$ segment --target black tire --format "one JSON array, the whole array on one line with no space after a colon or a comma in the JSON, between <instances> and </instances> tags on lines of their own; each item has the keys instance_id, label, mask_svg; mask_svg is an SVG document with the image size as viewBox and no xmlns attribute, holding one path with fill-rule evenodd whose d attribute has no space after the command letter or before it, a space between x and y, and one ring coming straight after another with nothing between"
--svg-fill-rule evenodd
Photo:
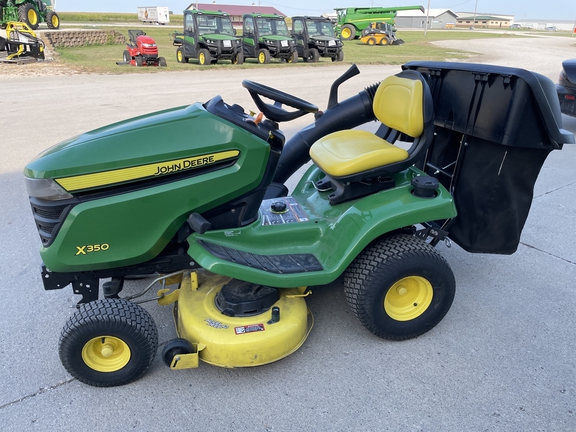
<instances>
[{"instance_id":1,"label":"black tire","mask_svg":"<svg viewBox=\"0 0 576 432\"><path fill-rule=\"evenodd\" d=\"M207 65L211 64L212 59L210 53L208 49L201 49L198 54L198 61L200 65Z\"/></svg>"},{"instance_id":2,"label":"black tire","mask_svg":"<svg viewBox=\"0 0 576 432\"><path fill-rule=\"evenodd\" d=\"M380 45L389 45L390 43L390 39L389 41L388 37L383 37L380 42Z\"/></svg>"},{"instance_id":3,"label":"black tire","mask_svg":"<svg viewBox=\"0 0 576 432\"><path fill-rule=\"evenodd\" d=\"M293 51L287 59L286 58L287 63L297 63L298 61L298 55L297 51Z\"/></svg>"},{"instance_id":4,"label":"black tire","mask_svg":"<svg viewBox=\"0 0 576 432\"><path fill-rule=\"evenodd\" d=\"M416 337L428 331L438 324L450 309L455 293L455 281L453 273L445 259L429 244L411 235L400 234L376 242L367 247L354 261L345 272L344 284L347 301L358 319L371 333L383 338L393 340L403 340Z\"/></svg>"},{"instance_id":5,"label":"black tire","mask_svg":"<svg viewBox=\"0 0 576 432\"><path fill-rule=\"evenodd\" d=\"M55 12L51 10L47 12L46 21L47 25L49 29L59 29L60 25L60 20L58 14Z\"/></svg>"},{"instance_id":6,"label":"black tire","mask_svg":"<svg viewBox=\"0 0 576 432\"><path fill-rule=\"evenodd\" d=\"M347 24L346 24L342 26L341 35L342 39L347 40L351 40L355 39L356 35L356 29L353 25Z\"/></svg>"},{"instance_id":7,"label":"black tire","mask_svg":"<svg viewBox=\"0 0 576 432\"><path fill-rule=\"evenodd\" d=\"M318 62L320 57L318 50L316 48L312 48L310 49L309 49L307 54L304 58L305 62Z\"/></svg>"},{"instance_id":8,"label":"black tire","mask_svg":"<svg viewBox=\"0 0 576 432\"><path fill-rule=\"evenodd\" d=\"M143 59L141 55L137 55L136 57L135 55L135 62L136 66L140 67L143 66Z\"/></svg>"},{"instance_id":9,"label":"black tire","mask_svg":"<svg viewBox=\"0 0 576 432\"><path fill-rule=\"evenodd\" d=\"M331 58L332 61L335 62L337 61L340 62L344 60L344 54L343 50L340 50L336 55Z\"/></svg>"},{"instance_id":10,"label":"black tire","mask_svg":"<svg viewBox=\"0 0 576 432\"><path fill-rule=\"evenodd\" d=\"M159 57L158 59L158 63L160 67L166 67L167 65L166 59L163 57Z\"/></svg>"},{"instance_id":11,"label":"black tire","mask_svg":"<svg viewBox=\"0 0 576 432\"><path fill-rule=\"evenodd\" d=\"M19 20L24 23L28 25L32 30L36 30L38 28L40 19L37 10L29 3L24 3L19 6L18 11Z\"/></svg>"},{"instance_id":12,"label":"black tire","mask_svg":"<svg viewBox=\"0 0 576 432\"><path fill-rule=\"evenodd\" d=\"M179 47L176 52L176 59L178 63L188 63L188 58L185 57L183 48L181 47Z\"/></svg>"},{"instance_id":13,"label":"black tire","mask_svg":"<svg viewBox=\"0 0 576 432\"><path fill-rule=\"evenodd\" d=\"M270 63L270 52L265 48L263 48L259 50L258 49L257 56L258 63L262 64L266 64Z\"/></svg>"},{"instance_id":14,"label":"black tire","mask_svg":"<svg viewBox=\"0 0 576 432\"><path fill-rule=\"evenodd\" d=\"M123 61L126 62L130 62L131 60L131 56L128 50L124 50L123 55Z\"/></svg>"},{"instance_id":15,"label":"black tire","mask_svg":"<svg viewBox=\"0 0 576 432\"><path fill-rule=\"evenodd\" d=\"M152 363L158 346L158 334L156 326L150 314L140 306L123 299L103 299L85 304L68 320L61 333L59 344L59 354L62 364L71 375L80 381L92 386L105 387L124 385L134 381L141 377Z\"/></svg>"},{"instance_id":16,"label":"black tire","mask_svg":"<svg viewBox=\"0 0 576 432\"><path fill-rule=\"evenodd\" d=\"M194 349L192 345L188 340L182 338L178 338L170 341L166 344L162 351L162 360L166 366L170 367L175 356L182 354L187 354L194 353Z\"/></svg>"},{"instance_id":17,"label":"black tire","mask_svg":"<svg viewBox=\"0 0 576 432\"><path fill-rule=\"evenodd\" d=\"M366 44L372 46L377 45L377 42L375 38L374 37L370 37L366 40Z\"/></svg>"},{"instance_id":18,"label":"black tire","mask_svg":"<svg viewBox=\"0 0 576 432\"><path fill-rule=\"evenodd\" d=\"M239 52L232 60L232 64L242 65L244 62L244 57L242 52Z\"/></svg>"}]
</instances>

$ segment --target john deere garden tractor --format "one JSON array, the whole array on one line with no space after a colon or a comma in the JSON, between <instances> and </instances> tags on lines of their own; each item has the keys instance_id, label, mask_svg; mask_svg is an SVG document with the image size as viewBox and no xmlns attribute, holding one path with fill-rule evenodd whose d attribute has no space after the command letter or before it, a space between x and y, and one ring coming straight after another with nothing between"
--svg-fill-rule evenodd
<instances>
[{"instance_id":1,"label":"john deere garden tractor","mask_svg":"<svg viewBox=\"0 0 576 432\"><path fill-rule=\"evenodd\" d=\"M40 23L45 22L49 29L58 29L60 26L60 20L58 15L54 10L53 0L0 0L0 27L5 28L9 21L24 23L33 30L37 29Z\"/></svg>"}]
</instances>

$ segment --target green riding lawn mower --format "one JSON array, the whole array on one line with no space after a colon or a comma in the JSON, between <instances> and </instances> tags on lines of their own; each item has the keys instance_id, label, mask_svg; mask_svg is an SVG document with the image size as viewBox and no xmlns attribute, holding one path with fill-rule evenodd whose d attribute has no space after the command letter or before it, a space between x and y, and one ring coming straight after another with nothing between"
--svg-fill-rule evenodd
<instances>
[{"instance_id":1,"label":"green riding lawn mower","mask_svg":"<svg viewBox=\"0 0 576 432\"><path fill-rule=\"evenodd\" d=\"M163 305L172 305L177 337L164 345L161 359L172 369L197 368L199 360L222 367L249 367L274 362L296 351L304 342L314 323L305 301L310 286L329 284L342 275L346 298L356 317L371 333L388 340L412 339L434 328L450 309L455 293L455 279L449 265L433 246L451 240L470 252L509 254L515 252L531 203L534 183L548 154L574 141L574 136L561 128L561 114L553 83L546 77L520 69L483 65L435 62L410 62L399 72L345 100L338 99L338 86L360 72L354 65L332 85L326 110L320 111L311 103L276 89L250 81L242 81L262 114L250 115L243 107L216 96L208 101L157 112L107 126L68 140L45 151L27 165L24 172L33 215L41 239L42 279L46 291L70 286L80 297L77 311L69 318L60 336L59 355L70 375L95 387L128 384L144 374L158 350L158 333L152 317L138 302L158 284L159 289L152 298ZM286 141L279 124L313 113L312 123ZM122 290L125 278L151 274L156 278L141 292L127 296ZM285 182L311 158L312 162L290 194ZM375 134L355 127L375 120L379 122Z\"/></svg>"}]
</instances>

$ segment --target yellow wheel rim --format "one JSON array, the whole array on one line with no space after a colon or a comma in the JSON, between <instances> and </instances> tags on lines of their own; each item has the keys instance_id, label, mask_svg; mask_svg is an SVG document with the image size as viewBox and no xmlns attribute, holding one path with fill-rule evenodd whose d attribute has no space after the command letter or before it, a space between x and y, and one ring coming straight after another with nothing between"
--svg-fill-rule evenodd
<instances>
[{"instance_id":1,"label":"yellow wheel rim","mask_svg":"<svg viewBox=\"0 0 576 432\"><path fill-rule=\"evenodd\" d=\"M206 58L204 54L205 53L200 53L199 56L199 62L202 66L203 65L206 63Z\"/></svg>"},{"instance_id":2,"label":"yellow wheel rim","mask_svg":"<svg viewBox=\"0 0 576 432\"><path fill-rule=\"evenodd\" d=\"M371 45L375 45L376 42L374 38L373 40L372 38L368 40L368 44Z\"/></svg>"},{"instance_id":3,"label":"yellow wheel rim","mask_svg":"<svg viewBox=\"0 0 576 432\"><path fill-rule=\"evenodd\" d=\"M412 320L420 316L427 310L431 303L433 298L433 290L432 286L428 280L422 277L416 276L410 276L397 281L388 291L384 300L384 307L387 314L393 319L397 321L407 321Z\"/></svg>"},{"instance_id":4,"label":"yellow wheel rim","mask_svg":"<svg viewBox=\"0 0 576 432\"><path fill-rule=\"evenodd\" d=\"M345 39L349 39L351 36L351 32L349 28L343 28L341 32L341 36Z\"/></svg>"},{"instance_id":5,"label":"yellow wheel rim","mask_svg":"<svg viewBox=\"0 0 576 432\"><path fill-rule=\"evenodd\" d=\"M260 52L258 56L258 59L259 63L263 64L264 63L266 58L264 53L262 52Z\"/></svg>"},{"instance_id":6,"label":"yellow wheel rim","mask_svg":"<svg viewBox=\"0 0 576 432\"><path fill-rule=\"evenodd\" d=\"M59 25L59 18L55 15L53 15L51 20L52 24L53 27L57 28Z\"/></svg>"},{"instance_id":7,"label":"yellow wheel rim","mask_svg":"<svg viewBox=\"0 0 576 432\"><path fill-rule=\"evenodd\" d=\"M129 347L125 342L118 338L110 336L103 336L94 338L85 344L82 350L82 358L85 364L92 369L99 372L114 372L123 368L129 361L131 357L131 352Z\"/></svg>"},{"instance_id":8,"label":"yellow wheel rim","mask_svg":"<svg viewBox=\"0 0 576 432\"><path fill-rule=\"evenodd\" d=\"M36 25L38 20L38 18L36 13L33 9L29 9L28 12L27 16L28 20L31 25Z\"/></svg>"},{"instance_id":9,"label":"yellow wheel rim","mask_svg":"<svg viewBox=\"0 0 576 432\"><path fill-rule=\"evenodd\" d=\"M182 52L180 51L178 51L177 54L177 58L178 62L182 62L183 56Z\"/></svg>"}]
</instances>

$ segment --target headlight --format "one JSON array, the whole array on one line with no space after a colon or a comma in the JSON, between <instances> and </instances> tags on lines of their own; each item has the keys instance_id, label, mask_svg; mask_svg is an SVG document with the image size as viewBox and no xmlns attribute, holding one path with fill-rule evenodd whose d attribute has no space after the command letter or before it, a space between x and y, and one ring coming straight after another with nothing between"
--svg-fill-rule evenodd
<instances>
[{"instance_id":1,"label":"headlight","mask_svg":"<svg viewBox=\"0 0 576 432\"><path fill-rule=\"evenodd\" d=\"M52 179L36 179L25 177L26 188L29 196L32 197L46 200L55 201L73 198L71 194L66 191Z\"/></svg>"},{"instance_id":2,"label":"headlight","mask_svg":"<svg viewBox=\"0 0 576 432\"><path fill-rule=\"evenodd\" d=\"M156 44L152 44L142 43L142 46L146 48L151 48L156 47Z\"/></svg>"},{"instance_id":3,"label":"headlight","mask_svg":"<svg viewBox=\"0 0 576 432\"><path fill-rule=\"evenodd\" d=\"M266 43L269 45L275 45L275 41L270 40L266 40Z\"/></svg>"}]
</instances>

